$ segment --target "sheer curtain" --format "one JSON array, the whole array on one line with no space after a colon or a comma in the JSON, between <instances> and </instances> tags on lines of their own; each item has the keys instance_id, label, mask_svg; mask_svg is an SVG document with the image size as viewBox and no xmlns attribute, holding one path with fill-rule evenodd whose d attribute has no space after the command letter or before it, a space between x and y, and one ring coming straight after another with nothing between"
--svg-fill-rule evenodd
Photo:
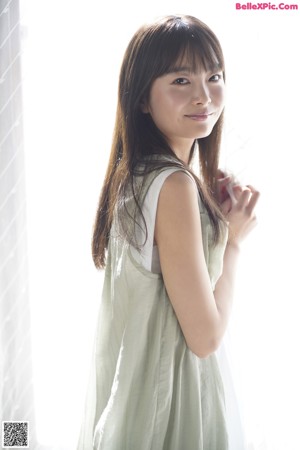
<instances>
[{"instance_id":1,"label":"sheer curtain","mask_svg":"<svg viewBox=\"0 0 300 450\"><path fill-rule=\"evenodd\" d=\"M19 1L0 0L0 7L0 327L1 331L0 342L0 413L2 421L29 421L30 439L30 448L35 448L35 413L34 408L31 339L31 324L28 288L27 235L26 226L26 202L23 139L22 94L21 71L21 51Z\"/></svg>"},{"instance_id":2,"label":"sheer curtain","mask_svg":"<svg viewBox=\"0 0 300 450\"><path fill-rule=\"evenodd\" d=\"M21 0L25 10L21 28L27 30L23 40L22 56L25 159L26 179L23 171L21 91L18 1L1 1L0 91L1 95L0 230L1 308L1 409L3 420L30 420L32 433L36 422L38 449L73 450L79 433L102 283L101 275L94 269L90 254L90 239L96 206L109 151L115 111L118 73L121 59L128 41L140 24L159 15L182 12L194 15L208 23L219 37L225 52L228 90L222 164L224 168L234 171L243 182L255 184L262 192L258 211L259 225L243 248L230 331L232 368L236 387L243 401L244 421L249 450L298 450L300 443L297 428L297 410L300 402L298 352L299 333L298 320L298 257L300 248L297 216L298 192L298 168L295 162L298 151L299 84L293 65L298 52L299 32L299 10L235 10L235 2L216 0L205 2L188 0L183 7L179 0L146 3L138 10L132 0L120 4L73 0L55 1ZM27 282L27 257L29 262L30 310ZM34 398L32 391L31 353L34 378ZM27 233L25 226L25 197L27 213ZM30 349L30 320L32 340L32 353Z\"/></svg>"}]
</instances>

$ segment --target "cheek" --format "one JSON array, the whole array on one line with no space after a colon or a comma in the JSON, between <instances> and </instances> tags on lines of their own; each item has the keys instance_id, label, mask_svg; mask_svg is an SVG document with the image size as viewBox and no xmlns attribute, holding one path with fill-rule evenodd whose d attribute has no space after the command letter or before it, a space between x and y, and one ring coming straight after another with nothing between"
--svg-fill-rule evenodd
<instances>
[{"instance_id":1,"label":"cheek","mask_svg":"<svg viewBox=\"0 0 300 450\"><path fill-rule=\"evenodd\" d=\"M153 118L167 117L166 116L167 113L169 117L173 112L177 111L186 100L184 94L178 90L176 92L172 91L162 90L156 89L152 94L149 104L151 113Z\"/></svg>"},{"instance_id":2,"label":"cheek","mask_svg":"<svg viewBox=\"0 0 300 450\"><path fill-rule=\"evenodd\" d=\"M170 104L175 105L180 105L186 102L189 97L185 89L181 89L177 88L178 89L173 89L169 91L168 92L167 97Z\"/></svg>"},{"instance_id":3,"label":"cheek","mask_svg":"<svg viewBox=\"0 0 300 450\"><path fill-rule=\"evenodd\" d=\"M220 106L224 105L225 101L225 89L224 85L217 85L215 86L214 86L211 92L211 94L214 100L214 103Z\"/></svg>"},{"instance_id":4,"label":"cheek","mask_svg":"<svg viewBox=\"0 0 300 450\"><path fill-rule=\"evenodd\" d=\"M156 95L156 100L157 104L160 98L160 104L164 106L164 107L172 110L176 108L181 107L187 100L187 94L186 89L180 89L177 87L169 86L169 87L159 90L157 90Z\"/></svg>"}]
</instances>

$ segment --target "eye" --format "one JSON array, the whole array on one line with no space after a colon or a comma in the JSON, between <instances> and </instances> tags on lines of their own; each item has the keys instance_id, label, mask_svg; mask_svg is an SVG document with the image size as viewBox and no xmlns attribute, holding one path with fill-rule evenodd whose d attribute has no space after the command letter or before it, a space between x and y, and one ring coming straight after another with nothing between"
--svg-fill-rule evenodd
<instances>
[{"instance_id":1,"label":"eye","mask_svg":"<svg viewBox=\"0 0 300 450\"><path fill-rule=\"evenodd\" d=\"M187 78L180 77L173 81L173 84L178 85L184 85L189 84L189 80L185 79Z\"/></svg>"},{"instance_id":2,"label":"eye","mask_svg":"<svg viewBox=\"0 0 300 450\"><path fill-rule=\"evenodd\" d=\"M210 77L209 81L216 82L220 81L222 78L222 74L214 74L214 75Z\"/></svg>"}]
</instances>

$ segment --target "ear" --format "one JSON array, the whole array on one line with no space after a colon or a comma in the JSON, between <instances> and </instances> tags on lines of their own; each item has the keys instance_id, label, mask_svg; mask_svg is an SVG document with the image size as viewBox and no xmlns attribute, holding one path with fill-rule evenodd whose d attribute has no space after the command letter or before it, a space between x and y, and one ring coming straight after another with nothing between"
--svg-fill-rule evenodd
<instances>
[{"instance_id":1,"label":"ear","mask_svg":"<svg viewBox=\"0 0 300 450\"><path fill-rule=\"evenodd\" d=\"M149 113L149 109L148 104L146 100L147 99L143 99L140 104L141 111L145 114Z\"/></svg>"}]
</instances>

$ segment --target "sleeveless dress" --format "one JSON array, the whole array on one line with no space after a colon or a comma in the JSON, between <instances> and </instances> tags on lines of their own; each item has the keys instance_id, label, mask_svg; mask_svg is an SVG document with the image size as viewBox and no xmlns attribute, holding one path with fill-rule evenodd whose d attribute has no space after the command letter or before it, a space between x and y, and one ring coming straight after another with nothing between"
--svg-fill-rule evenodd
<instances>
[{"instance_id":1,"label":"sleeveless dress","mask_svg":"<svg viewBox=\"0 0 300 450\"><path fill-rule=\"evenodd\" d=\"M77 450L228 450L228 437L225 414L224 391L216 354L212 354L205 358L199 358L188 348L166 290L160 270L158 254L153 246L155 217L159 192L166 178L175 171L185 169L165 167L144 176L141 198L148 233L146 243L140 253L120 235L118 220L114 220L110 236L102 297L99 314L83 422L81 428ZM207 267L213 289L222 271L223 257L227 239L227 231L222 242L212 247L212 230L207 212L199 198L203 245ZM144 241L142 231L136 231L137 240ZM132 199L128 200L127 209L132 207Z\"/></svg>"}]
</instances>

